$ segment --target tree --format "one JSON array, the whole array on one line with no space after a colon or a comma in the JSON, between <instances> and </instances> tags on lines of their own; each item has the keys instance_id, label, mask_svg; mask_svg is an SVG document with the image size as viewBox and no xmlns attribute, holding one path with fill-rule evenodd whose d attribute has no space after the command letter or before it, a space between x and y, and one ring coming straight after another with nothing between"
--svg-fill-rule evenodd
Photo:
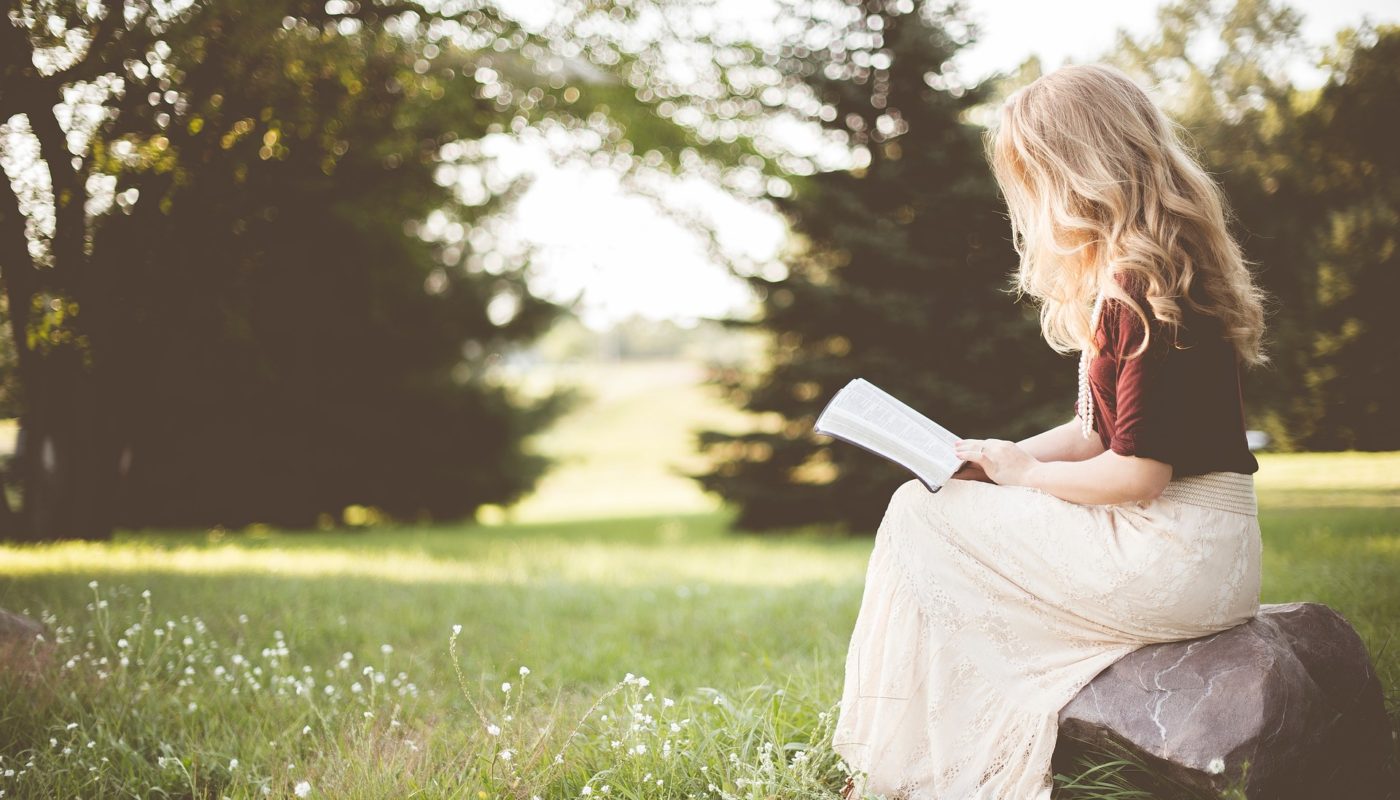
<instances>
[{"instance_id":1,"label":"tree","mask_svg":"<svg viewBox=\"0 0 1400 800\"><path fill-rule=\"evenodd\" d=\"M1192 130L1206 166L1221 181L1235 214L1233 227L1261 285L1271 294L1266 345L1275 363L1244 376L1250 426L1266 430L1279 450L1395 447L1393 420L1396 397L1385 369L1394 359L1392 317L1376 299L1388 288L1386 247L1394 207L1394 162L1375 140L1377 124L1395 116L1393 97L1386 93L1394 71L1383 43L1365 54L1368 29L1341 36L1341 53L1321 66L1335 73L1323 89L1305 92L1293 86L1284 68L1289 60L1309 57L1298 11L1269 0L1179 0L1160 7L1155 35L1140 41L1120 32L1118 46L1106 59L1141 77L1173 116ZM1212 48L1197 48L1204 38L1214 39ZM1350 62L1355 78L1341 74ZM1192 54L1213 52L1209 61Z\"/></svg>"},{"instance_id":2,"label":"tree","mask_svg":"<svg viewBox=\"0 0 1400 800\"><path fill-rule=\"evenodd\" d=\"M1391 450L1400 448L1400 384L1394 373L1400 361L1400 322L1391 302L1400 290L1400 163L1390 134L1400 122L1400 27L1392 25L1344 32L1340 37L1336 69L1301 122L1311 148L1309 163L1326 214L1312 230L1314 240L1308 254L1316 259L1316 328L1312 330L1303 390L1313 413L1299 442L1309 449Z\"/></svg>"},{"instance_id":3,"label":"tree","mask_svg":"<svg viewBox=\"0 0 1400 800\"><path fill-rule=\"evenodd\" d=\"M522 440L563 408L563 396L526 407L482 377L502 346L541 331L554 311L523 292L520 268L462 272L463 242L426 242L403 231L439 203L447 214L477 215L433 183L442 145L501 127L525 106L549 108L554 96L510 93L506 77L476 67L519 65L532 38L489 9L466 8L450 16L411 5L359 3L194 3L179 11L134 0L85 4L6 1L0 27L0 117L9 136L37 147L26 165L7 152L9 179L0 184L0 265L13 366L6 376L7 400L20 417L20 442L5 479L18 486L21 508L0 507L0 536L104 538L119 519L129 524L309 520L353 496L401 513L462 514L484 501L507 502L526 489L544 462L522 451ZM508 323L493 323L485 307L500 295L513 295L516 308ZM235 510L235 480L248 480L256 495ZM487 54L465 64L462 51Z\"/></svg>"},{"instance_id":4,"label":"tree","mask_svg":"<svg viewBox=\"0 0 1400 800\"><path fill-rule=\"evenodd\" d=\"M170 56L186 66L179 87L184 110L154 138L146 134L169 109L129 97L113 140L97 143L97 159L138 200L104 221L94 240L95 307L89 309L103 428L118 452L118 525L241 525L257 521L304 528L350 504L372 505L397 518L460 518L484 503L510 503L534 484L549 462L522 444L566 407L563 393L529 405L489 379L489 365L508 344L537 337L560 310L528 294L520 269L475 273L456 268L465 257L460 235L430 241L403 228L437 217L443 229L489 212L492 206L466 207L434 176L443 167L442 144L481 137L500 114L472 76L478 64L471 54L451 51L423 71L416 51L375 30L326 38L282 22L283 9L269 6L219 20L219 39L178 39ZM504 293L517 305L509 321L493 321L487 306Z\"/></svg>"},{"instance_id":5,"label":"tree","mask_svg":"<svg viewBox=\"0 0 1400 800\"><path fill-rule=\"evenodd\" d=\"M1273 361L1269 368L1252 370L1243 375L1249 427L1264 429L1280 449L1298 448L1314 414L1304 385L1315 318L1316 271L1307 242L1324 209L1311 184L1314 172L1305 157L1308 147L1300 118L1311 101L1292 85L1282 66L1289 59L1305 55L1299 14L1286 6L1263 0L1239 0L1222 5L1208 0L1180 0L1160 6L1154 36L1137 41L1120 30L1117 46L1105 59L1140 78L1167 112L1192 132L1198 155L1231 200L1232 230L1254 268L1255 279L1271 296L1265 345ZM1196 45L1213 38L1212 60L1200 60Z\"/></svg>"},{"instance_id":6,"label":"tree","mask_svg":"<svg viewBox=\"0 0 1400 800\"><path fill-rule=\"evenodd\" d=\"M1073 413L1075 366L1041 342L1035 313L1009 296L1016 259L1004 210L983 155L980 128L964 120L968 110L986 100L987 86L961 87L947 66L971 30L957 4L938 11L927 5L872 0L850 5L847 19L815 22L804 29L824 31L825 46L789 48L782 71L801 76L820 103L812 116L852 148L856 161L851 167L794 177L792 197L773 197L788 220L796 240L783 277L749 276L762 301L762 317L755 321L729 320L731 327L759 327L772 335L769 363L759 376L724 370L714 378L729 399L765 420L761 429L749 432L701 431L698 445L717 459L713 471L691 476L740 508L734 526L755 531L815 522L838 522L863 531L873 530L892 490L909 473L857 448L811 433L813 421L832 394L854 377L867 378L960 435L1018 438L1065 421Z\"/></svg>"}]
</instances>

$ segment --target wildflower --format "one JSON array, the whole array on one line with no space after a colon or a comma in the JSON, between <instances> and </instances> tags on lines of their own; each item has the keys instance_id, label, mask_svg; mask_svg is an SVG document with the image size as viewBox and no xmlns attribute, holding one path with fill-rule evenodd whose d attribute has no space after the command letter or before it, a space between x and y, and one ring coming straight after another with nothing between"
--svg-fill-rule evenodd
<instances>
[{"instance_id":1,"label":"wildflower","mask_svg":"<svg viewBox=\"0 0 1400 800\"><path fill-rule=\"evenodd\" d=\"M1206 770L1212 774L1221 774L1224 770L1224 764L1223 759L1219 757L1214 757L1208 764Z\"/></svg>"},{"instance_id":2,"label":"wildflower","mask_svg":"<svg viewBox=\"0 0 1400 800\"><path fill-rule=\"evenodd\" d=\"M386 643L381 645L381 652L386 655L393 653L393 647L389 644Z\"/></svg>"},{"instance_id":3,"label":"wildflower","mask_svg":"<svg viewBox=\"0 0 1400 800\"><path fill-rule=\"evenodd\" d=\"M663 707L668 708L674 706L675 702L672 698L666 697L668 698L663 698Z\"/></svg>"},{"instance_id":4,"label":"wildflower","mask_svg":"<svg viewBox=\"0 0 1400 800\"><path fill-rule=\"evenodd\" d=\"M593 790L590 786L585 785L581 790L580 793L583 796L591 795Z\"/></svg>"},{"instance_id":5,"label":"wildflower","mask_svg":"<svg viewBox=\"0 0 1400 800\"><path fill-rule=\"evenodd\" d=\"M640 688L644 688L649 684L649 680L644 677L637 677L637 684Z\"/></svg>"},{"instance_id":6,"label":"wildflower","mask_svg":"<svg viewBox=\"0 0 1400 800\"><path fill-rule=\"evenodd\" d=\"M148 599L151 597L151 593L149 589L145 589L141 594L142 597Z\"/></svg>"},{"instance_id":7,"label":"wildflower","mask_svg":"<svg viewBox=\"0 0 1400 800\"><path fill-rule=\"evenodd\" d=\"M500 751L499 756L503 761L510 761L512 756L512 751L508 749L504 749Z\"/></svg>"},{"instance_id":8,"label":"wildflower","mask_svg":"<svg viewBox=\"0 0 1400 800\"><path fill-rule=\"evenodd\" d=\"M305 725L302 731L303 735L307 735L311 733L311 728L309 725Z\"/></svg>"},{"instance_id":9,"label":"wildflower","mask_svg":"<svg viewBox=\"0 0 1400 800\"><path fill-rule=\"evenodd\" d=\"M234 758L230 760L229 769L232 770L236 769L239 764L238 758Z\"/></svg>"},{"instance_id":10,"label":"wildflower","mask_svg":"<svg viewBox=\"0 0 1400 800\"><path fill-rule=\"evenodd\" d=\"M488 724L486 729L489 735L494 736L498 736L502 730L498 726L493 723Z\"/></svg>"},{"instance_id":11,"label":"wildflower","mask_svg":"<svg viewBox=\"0 0 1400 800\"><path fill-rule=\"evenodd\" d=\"M310 795L311 787L309 781L299 781L294 788L294 793L297 797L304 798Z\"/></svg>"},{"instance_id":12,"label":"wildflower","mask_svg":"<svg viewBox=\"0 0 1400 800\"><path fill-rule=\"evenodd\" d=\"M454 635L459 635L462 630L462 626L459 624L453 624L453 631Z\"/></svg>"},{"instance_id":13,"label":"wildflower","mask_svg":"<svg viewBox=\"0 0 1400 800\"><path fill-rule=\"evenodd\" d=\"M506 693L509 693L511 689L511 683L507 682L503 682L501 686L501 690Z\"/></svg>"},{"instance_id":14,"label":"wildflower","mask_svg":"<svg viewBox=\"0 0 1400 800\"><path fill-rule=\"evenodd\" d=\"M89 588L96 589L99 583L95 580L91 580L88 584Z\"/></svg>"},{"instance_id":15,"label":"wildflower","mask_svg":"<svg viewBox=\"0 0 1400 800\"><path fill-rule=\"evenodd\" d=\"M519 667L519 673L522 677L530 673L529 667L523 665Z\"/></svg>"}]
</instances>

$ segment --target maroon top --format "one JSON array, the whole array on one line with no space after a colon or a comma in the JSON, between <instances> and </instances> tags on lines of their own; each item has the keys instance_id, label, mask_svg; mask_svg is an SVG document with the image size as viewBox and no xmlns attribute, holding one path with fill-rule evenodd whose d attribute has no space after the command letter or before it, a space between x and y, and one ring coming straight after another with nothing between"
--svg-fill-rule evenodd
<instances>
[{"instance_id":1,"label":"maroon top","mask_svg":"<svg viewBox=\"0 0 1400 800\"><path fill-rule=\"evenodd\" d=\"M1215 471L1254 473L1260 468L1246 441L1239 361L1231 343L1222 336L1217 318L1198 315L1183 306L1184 321L1175 348L1168 328L1157 320L1140 289L1135 289L1120 275L1117 280L1139 304L1153 328L1147 351L1129 360L1144 338L1142 321L1129 307L1113 298L1105 297L1095 335L1101 352L1090 361L1088 376L1093 403L1094 423L1104 447L1116 453L1154 459L1173 465L1173 478Z\"/></svg>"}]
</instances>

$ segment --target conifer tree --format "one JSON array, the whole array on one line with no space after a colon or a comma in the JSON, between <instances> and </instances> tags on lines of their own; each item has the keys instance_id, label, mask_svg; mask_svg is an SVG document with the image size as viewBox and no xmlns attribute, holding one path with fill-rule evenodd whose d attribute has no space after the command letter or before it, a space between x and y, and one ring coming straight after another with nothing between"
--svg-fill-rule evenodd
<instances>
[{"instance_id":1,"label":"conifer tree","mask_svg":"<svg viewBox=\"0 0 1400 800\"><path fill-rule=\"evenodd\" d=\"M845 523L853 532L873 532L894 488L913 475L859 448L812 432L814 419L835 392L856 376L871 381L962 437L1018 439L1073 418L1076 365L1072 358L1055 354L1039 337L1036 312L1028 297L1017 303L1012 276L1017 263L1004 206L983 154L982 128L966 120L969 110L988 100L991 85L961 86L948 67L972 29L957 5L936 8L904 2L867 0L844 32L821 48L795 47L785 51L784 72L800 75L822 105L815 118L853 149L854 167L793 178L791 196L773 198L789 222L793 238L784 278L747 277L761 299L762 313L756 321L729 319L731 327L757 326L771 334L771 347L761 375L718 369L712 379L729 399L763 420L756 430L740 434L713 430L698 432L698 446L713 457L713 470L691 476L739 508L734 527L756 531L819 522Z\"/></svg>"}]
</instances>

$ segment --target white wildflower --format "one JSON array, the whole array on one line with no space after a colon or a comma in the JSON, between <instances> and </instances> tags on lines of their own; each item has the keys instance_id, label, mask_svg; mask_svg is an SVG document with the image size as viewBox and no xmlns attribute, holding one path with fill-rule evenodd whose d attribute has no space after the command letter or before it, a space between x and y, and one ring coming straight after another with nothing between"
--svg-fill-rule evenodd
<instances>
[{"instance_id":1,"label":"white wildflower","mask_svg":"<svg viewBox=\"0 0 1400 800\"><path fill-rule=\"evenodd\" d=\"M294 788L294 792L297 797L304 798L310 795L311 789L311 784L307 781L299 781Z\"/></svg>"},{"instance_id":2,"label":"white wildflower","mask_svg":"<svg viewBox=\"0 0 1400 800\"><path fill-rule=\"evenodd\" d=\"M501 690L505 693L509 693L511 690L511 682L503 682L501 686Z\"/></svg>"},{"instance_id":3,"label":"white wildflower","mask_svg":"<svg viewBox=\"0 0 1400 800\"><path fill-rule=\"evenodd\" d=\"M529 667L522 665L519 669L519 673L522 677L530 673Z\"/></svg>"},{"instance_id":4,"label":"white wildflower","mask_svg":"<svg viewBox=\"0 0 1400 800\"><path fill-rule=\"evenodd\" d=\"M493 723L488 724L486 729L488 734L492 736L499 736L501 732L501 728Z\"/></svg>"}]
</instances>

